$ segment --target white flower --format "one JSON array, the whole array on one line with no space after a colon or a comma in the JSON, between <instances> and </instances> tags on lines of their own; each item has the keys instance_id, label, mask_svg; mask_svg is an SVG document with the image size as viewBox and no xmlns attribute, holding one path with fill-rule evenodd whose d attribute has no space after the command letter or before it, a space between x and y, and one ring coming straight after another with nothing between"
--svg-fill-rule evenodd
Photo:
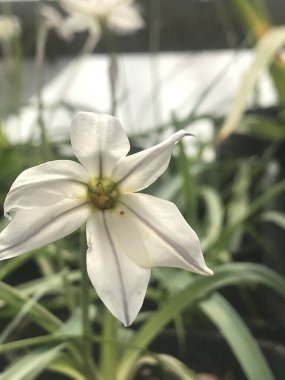
<instances>
[{"instance_id":1,"label":"white flower","mask_svg":"<svg viewBox=\"0 0 285 380\"><path fill-rule=\"evenodd\" d=\"M61 5L66 11L68 15L67 17L63 17L55 8L49 6L43 5L40 12L48 26L56 29L56 30L60 36L66 39L70 39L74 33L88 30L90 34L98 40L99 40L102 34L102 28L106 26L117 33L122 34L133 32L143 27L144 26L144 22L135 6L133 4L133 0L60 0Z\"/></svg>"},{"instance_id":2,"label":"white flower","mask_svg":"<svg viewBox=\"0 0 285 380\"><path fill-rule=\"evenodd\" d=\"M47 27L51 29L55 29L59 36L64 39L69 40L73 37L74 33L83 31L88 30L90 34L96 37L96 41L100 36L99 29L97 23L90 17L80 14L68 17L62 16L54 7L43 4L40 9L40 14Z\"/></svg>"},{"instance_id":3,"label":"white flower","mask_svg":"<svg viewBox=\"0 0 285 380\"><path fill-rule=\"evenodd\" d=\"M135 0L60 0L60 2L67 12L74 17L81 15L88 16L101 27L102 23L106 24L108 28L119 33L129 33L141 28L144 26L144 22L135 6L133 4Z\"/></svg>"},{"instance_id":4,"label":"white flower","mask_svg":"<svg viewBox=\"0 0 285 380\"><path fill-rule=\"evenodd\" d=\"M26 170L15 180L6 198L4 206L5 215L12 214L12 220L0 235L0 259L6 259L48 244L69 234L86 222L88 251L87 256L87 269L90 279L98 294L109 310L126 325L131 324L141 308L149 280L151 267L160 266L177 267L208 275L213 273L206 265L200 247L198 237L184 219L173 203L137 192L151 185L167 168L174 145L189 133L182 130L177 132L158 145L126 157L130 147L128 139L119 121L112 116L81 112L74 117L71 126L71 142L74 153L81 164L67 160L50 161Z\"/></svg>"},{"instance_id":5,"label":"white flower","mask_svg":"<svg viewBox=\"0 0 285 380\"><path fill-rule=\"evenodd\" d=\"M18 18L14 16L10 16L0 15L0 41L7 41L16 36L20 34L21 30L20 23Z\"/></svg>"}]
</instances>

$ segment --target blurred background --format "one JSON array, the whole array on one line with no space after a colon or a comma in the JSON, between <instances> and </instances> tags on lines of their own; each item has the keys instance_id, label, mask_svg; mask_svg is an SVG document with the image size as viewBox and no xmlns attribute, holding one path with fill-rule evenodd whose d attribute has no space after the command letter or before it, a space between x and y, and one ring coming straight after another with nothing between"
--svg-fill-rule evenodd
<instances>
[{"instance_id":1,"label":"blurred background","mask_svg":"<svg viewBox=\"0 0 285 380\"><path fill-rule=\"evenodd\" d=\"M136 151L160 141L175 130L185 128L196 136L177 147L167 173L148 190L151 194L174 201L199 236L208 266L217 270L216 285L205 279L205 292L188 304L175 314L167 326L159 326L144 355L135 365L134 380L169 379L283 380L285 372L285 289L284 284L285 264L284 249L285 209L284 151L285 128L285 0L143 0L126 3L135 10L129 17L115 12L114 0L101 0L106 6L97 19L72 7L73 1L20 1L0 1L0 196L2 205L12 182L22 170L48 160L62 158L73 159L69 141L70 120L79 110L115 114L121 121ZM3 332L0 337L3 344L43 334L28 311L22 312L27 299L19 300L22 294L37 298L37 286L64 267L68 272L67 280L76 296L77 280L73 275L77 268L75 236L60 243L60 249L54 245L14 260L14 264L0 263L0 278L5 284L0 292L0 315ZM196 276L180 270L160 268L155 270L141 318L124 342L131 342L132 336L158 310L173 297L177 296L197 280ZM70 316L63 288L46 288L36 301L63 320ZM14 380L13 364L24 357L23 351L7 347L0 362L4 378ZM53 371L52 378L64 379L68 376L50 361L33 378L45 379L45 370ZM5 286L13 286L18 292L18 307L9 303L2 293L10 294ZM102 321L94 319L95 330L100 331ZM100 310L101 305L94 294L94 305ZM56 259L58 248L62 254L62 261ZM8 223L2 218L2 226ZM27 344L28 355L32 352Z\"/></svg>"},{"instance_id":2,"label":"blurred background","mask_svg":"<svg viewBox=\"0 0 285 380\"><path fill-rule=\"evenodd\" d=\"M119 53L117 59L118 81L117 86L118 108L117 113L128 131L145 130L169 121L172 111L185 118L203 91L211 82L215 83L212 90L201 102L199 112L220 116L227 111L241 78L251 59L251 52L247 49L254 44L254 38L244 27L244 23L252 22L249 15L240 15L244 7L236 1L175 1L167 0L162 2L158 1L143 1L138 3L146 25L133 33L116 34L113 41L114 49ZM110 103L110 91L108 83L108 47L103 37L96 44L84 48L90 55L83 51L89 31L77 32L75 27L66 40L55 27L50 26L46 40L44 68L42 75L43 95L46 107L52 108L52 112L46 112L47 124L55 137L62 137L67 132L69 119L68 108L97 110L99 112L108 112ZM17 118L9 118L5 127L9 135L15 139L28 137L36 118L31 106L36 94L35 57L37 29L43 18L40 12L41 1L6 1L2 3L2 12L16 16L19 23L19 46L2 47L2 55L13 54L10 58L15 61L0 70L5 79L10 75L7 86L1 85L1 113L5 115L17 112ZM265 75L260 79L258 86L258 101L261 106L269 106L276 103L276 96L269 77ZM270 10L270 23L282 24L284 16L284 8L281 0L268 1ZM58 2L45 2L63 14ZM81 55L81 59L72 60Z\"/></svg>"}]
</instances>

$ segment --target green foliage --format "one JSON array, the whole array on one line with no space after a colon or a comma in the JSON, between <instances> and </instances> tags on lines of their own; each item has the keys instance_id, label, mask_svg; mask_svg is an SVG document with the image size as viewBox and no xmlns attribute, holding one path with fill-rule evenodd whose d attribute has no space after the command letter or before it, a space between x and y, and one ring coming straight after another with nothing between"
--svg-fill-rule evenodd
<instances>
[{"instance_id":1,"label":"green foliage","mask_svg":"<svg viewBox=\"0 0 285 380\"><path fill-rule=\"evenodd\" d=\"M232 3L258 41L252 63L242 79L229 114L224 117L221 129L216 127L213 139L203 143L197 138L179 145L167 173L148 190L154 195L173 201L180 207L185 218L198 234L207 263L215 269L214 276L202 278L185 271L168 268L154 269L145 307L136 322L135 328L126 329L119 325L109 313L104 311L86 276L82 279L78 259L82 249L78 232L60 242L0 263L0 353L7 365L0 376L0 380L28 380L52 376L51 371L76 380L89 380L88 376L101 380L132 380L143 364L156 365L165 377L181 380L198 380L199 376L178 359L168 355L153 352L149 347L169 326L175 326L181 347L185 341L185 331L198 325L206 330L217 328L239 363L247 379L273 380L272 371L246 321L247 302L234 307L233 299L221 295L220 291L229 286L240 294L249 288L257 291L267 287L281 298L284 312L285 284L280 267L268 268L263 261L264 252L271 255L274 242L267 230L268 225L274 225L282 232L285 228L285 213L277 206L284 201L285 182L282 176L282 160L276 153L285 140L284 98L284 66L277 54L285 39L285 26L274 28L261 0L250 2L236 0ZM2 205L11 184L20 172L43 161L43 154L38 142L32 141L16 145L10 144L4 132L4 119L0 127L0 200ZM205 119L219 126L215 116L198 113L199 108L224 75L224 69L201 92L193 108L181 119L174 112L165 124L157 126L154 131L133 134L132 139L137 147L173 127L175 130L188 127L194 121ZM269 67L279 98L271 114L257 108L246 114L247 102L258 82L260 72ZM239 155L236 145L228 154L222 155L229 137L235 137L235 132L244 138L251 138L250 154ZM66 159L64 142L51 142L46 135L41 144L53 159ZM204 160L203 152L209 148L214 155L211 161ZM249 247L258 252L258 264L250 263L253 259ZM196 155L189 154L187 144L195 145ZM262 152L254 150L253 142L262 143ZM276 251L278 262L284 261L283 252ZM22 97L18 95L11 107L13 111ZM84 306L82 289L89 290ZM269 173L273 163L277 166L277 173ZM64 105L66 111L73 113L74 109L69 105ZM240 253L247 262L237 263ZM40 104L38 112L43 112L44 104ZM252 309L258 306L250 299ZM197 315L204 320L197 322Z\"/></svg>"},{"instance_id":2,"label":"green foliage","mask_svg":"<svg viewBox=\"0 0 285 380\"><path fill-rule=\"evenodd\" d=\"M274 377L255 339L246 325L232 306L221 296L217 294L213 294L210 298L200 303L200 307L218 328L226 339L243 369L247 379L253 380L257 379L274 380Z\"/></svg>"}]
</instances>

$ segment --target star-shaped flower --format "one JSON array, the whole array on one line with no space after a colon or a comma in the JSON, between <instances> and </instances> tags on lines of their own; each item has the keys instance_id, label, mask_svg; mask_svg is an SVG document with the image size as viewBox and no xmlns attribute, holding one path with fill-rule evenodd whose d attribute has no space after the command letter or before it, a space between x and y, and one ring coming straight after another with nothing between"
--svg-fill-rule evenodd
<instances>
[{"instance_id":1,"label":"star-shaped flower","mask_svg":"<svg viewBox=\"0 0 285 380\"><path fill-rule=\"evenodd\" d=\"M141 28L144 26L144 22L134 4L134 0L60 0L60 3L70 15L71 17L86 16L93 20L93 22L97 23L99 30L104 25L108 27L109 29L119 33L129 33Z\"/></svg>"},{"instance_id":2,"label":"star-shaped flower","mask_svg":"<svg viewBox=\"0 0 285 380\"><path fill-rule=\"evenodd\" d=\"M198 237L185 220L173 203L148 195L137 192L151 185L166 169L169 163L173 146L189 133L183 130L177 132L159 144L135 154L126 156L130 148L128 139L120 123L114 116L80 112L74 118L71 125L71 142L74 153L80 163L67 160L55 160L28 169L19 175L13 184L5 200L4 209L6 216L12 215L12 220L0 235L0 259L10 258L53 242L71 233L86 222L87 242L87 269L89 277L99 296L111 312L126 325L131 324L141 308L150 277L151 267L160 266L177 267L208 275L213 273L206 265L200 247Z\"/></svg>"},{"instance_id":3,"label":"star-shaped flower","mask_svg":"<svg viewBox=\"0 0 285 380\"><path fill-rule=\"evenodd\" d=\"M63 17L53 6L43 5L40 10L41 15L49 28L54 28L63 39L70 40L75 33L87 30L97 42L102 36L103 28L107 28L112 31L119 34L125 34L133 32L144 27L144 22L137 9L133 4L134 0L60 0L61 5L68 15Z\"/></svg>"}]
</instances>

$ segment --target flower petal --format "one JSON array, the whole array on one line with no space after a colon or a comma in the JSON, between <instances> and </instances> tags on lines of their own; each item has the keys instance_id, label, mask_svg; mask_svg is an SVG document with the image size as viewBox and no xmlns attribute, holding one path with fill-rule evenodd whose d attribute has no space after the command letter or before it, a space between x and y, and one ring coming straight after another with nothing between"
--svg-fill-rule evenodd
<instances>
[{"instance_id":1,"label":"flower petal","mask_svg":"<svg viewBox=\"0 0 285 380\"><path fill-rule=\"evenodd\" d=\"M85 222L90 212L90 207L88 204L72 200L68 200L55 205L31 210L18 210L15 214L12 220L4 230L0 233L0 259L7 259L32 250L36 249L60 239L76 230Z\"/></svg>"},{"instance_id":2,"label":"flower petal","mask_svg":"<svg viewBox=\"0 0 285 380\"><path fill-rule=\"evenodd\" d=\"M92 1L72 0L60 0L61 6L69 13L80 13L84 14L89 15L91 16L91 12L92 12L96 4L97 3Z\"/></svg>"},{"instance_id":3,"label":"flower petal","mask_svg":"<svg viewBox=\"0 0 285 380\"><path fill-rule=\"evenodd\" d=\"M187 269L200 274L209 275L213 273L206 265L202 254L198 237L191 227L187 223L175 205L171 202L159 199L149 195L143 194L124 194L120 200L128 210L132 213L135 218L137 226L140 230L151 261L153 266L167 266Z\"/></svg>"},{"instance_id":4,"label":"flower petal","mask_svg":"<svg viewBox=\"0 0 285 380\"><path fill-rule=\"evenodd\" d=\"M39 13L42 18L43 16L43 20L49 28L56 28L62 24L63 18L61 14L53 7L48 5L43 4L39 9Z\"/></svg>"},{"instance_id":5,"label":"flower petal","mask_svg":"<svg viewBox=\"0 0 285 380\"><path fill-rule=\"evenodd\" d=\"M96 36L99 40L99 38L101 34L101 30L98 23L93 19L89 16L87 16L83 14L75 14L65 18L62 22L60 26L57 28L60 35L67 40L71 40L71 39L75 33L81 32L87 30L94 36Z\"/></svg>"},{"instance_id":6,"label":"flower petal","mask_svg":"<svg viewBox=\"0 0 285 380\"><path fill-rule=\"evenodd\" d=\"M71 124L71 142L74 153L83 166L88 170L89 174L96 178L101 177L109 177L112 170L115 165L120 158L126 156L130 148L129 141L123 128L118 120L114 117L102 114L101 115L88 112L79 112L74 118Z\"/></svg>"},{"instance_id":7,"label":"flower petal","mask_svg":"<svg viewBox=\"0 0 285 380\"><path fill-rule=\"evenodd\" d=\"M86 191L86 183L88 179L88 174L82 166L76 162L65 160L59 160L57 161L51 161L28 169L22 172L13 183L4 203L4 210L5 214L22 208L29 209L52 205L67 198L72 199L79 199Z\"/></svg>"},{"instance_id":8,"label":"flower petal","mask_svg":"<svg viewBox=\"0 0 285 380\"><path fill-rule=\"evenodd\" d=\"M161 143L153 147L144 150L140 152L121 159L116 166L112 174L112 179L120 184L123 192L135 192L144 189L150 185L165 171L169 164L173 148L177 142L178 142L184 137L191 134L183 130L180 130Z\"/></svg>"},{"instance_id":9,"label":"flower petal","mask_svg":"<svg viewBox=\"0 0 285 380\"><path fill-rule=\"evenodd\" d=\"M120 206L110 212L106 213L107 220L110 231L115 231L113 239L120 252L128 255L130 259L136 263L139 266L143 268L150 268L150 260L140 232L137 228L134 222L132 213L125 207L121 204Z\"/></svg>"},{"instance_id":10,"label":"flower petal","mask_svg":"<svg viewBox=\"0 0 285 380\"><path fill-rule=\"evenodd\" d=\"M140 267L131 260L128 253L124 250L136 250L140 243L137 244L132 238L129 245L125 243L123 245L121 240L117 238L117 231L111 230L110 220L112 217L112 211L94 213L87 221L87 242L89 248L87 254L87 269L89 277L99 296L110 311L115 317L122 321L125 326L130 325L137 315L142 305L145 295L150 276L150 270Z\"/></svg>"},{"instance_id":11,"label":"flower petal","mask_svg":"<svg viewBox=\"0 0 285 380\"><path fill-rule=\"evenodd\" d=\"M144 27L145 23L135 6L133 6L126 4L119 3L117 7L113 12L111 11L107 20L109 27L114 30L118 32L123 34L133 32Z\"/></svg>"}]
</instances>

